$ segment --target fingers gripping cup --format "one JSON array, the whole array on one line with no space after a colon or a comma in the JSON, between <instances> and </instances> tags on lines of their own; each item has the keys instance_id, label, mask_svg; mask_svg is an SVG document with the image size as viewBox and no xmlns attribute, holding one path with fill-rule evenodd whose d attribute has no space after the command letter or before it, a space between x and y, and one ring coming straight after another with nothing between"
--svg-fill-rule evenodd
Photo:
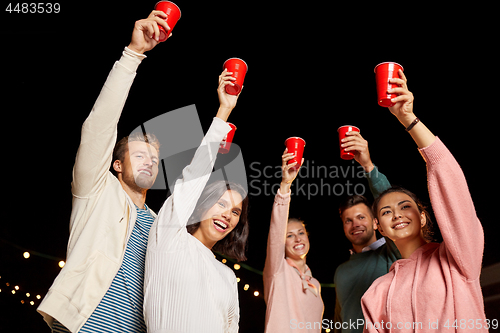
<instances>
[{"instance_id":1,"label":"fingers gripping cup","mask_svg":"<svg viewBox=\"0 0 500 333\"><path fill-rule=\"evenodd\" d=\"M155 6L155 10L163 11L167 16L166 22L170 28L170 32L165 31L165 30L162 26L158 25L160 32L159 41L162 42L166 40L171 33L174 27L181 16L181 12L178 6L172 2L168 1L159 1Z\"/></svg>"},{"instance_id":2,"label":"fingers gripping cup","mask_svg":"<svg viewBox=\"0 0 500 333\"><path fill-rule=\"evenodd\" d=\"M291 153L295 154L295 157L289 161L288 160L288 164L291 164L297 162L297 164L290 169L292 169L296 170L300 167L302 162L303 152L305 145L305 140L299 137L291 137L287 139L286 138L285 145L287 147L288 151L287 153Z\"/></svg>"},{"instance_id":3,"label":"fingers gripping cup","mask_svg":"<svg viewBox=\"0 0 500 333\"><path fill-rule=\"evenodd\" d=\"M374 70L376 77L376 84L378 100L378 104L383 107L390 107L394 105L390 100L398 96L395 94L389 94L387 91L390 89L397 87L397 85L389 83L389 79L394 78L399 78L399 69L403 70L403 68L400 64L393 62L384 62L377 65Z\"/></svg>"},{"instance_id":4,"label":"fingers gripping cup","mask_svg":"<svg viewBox=\"0 0 500 333\"><path fill-rule=\"evenodd\" d=\"M225 137L220 144L219 153L224 154L225 154L229 153L231 144L236 130L238 128L233 124L228 122L227 124L231 127L231 129Z\"/></svg>"},{"instance_id":5,"label":"fingers gripping cup","mask_svg":"<svg viewBox=\"0 0 500 333\"><path fill-rule=\"evenodd\" d=\"M234 82L234 86L228 85L224 86L227 93L233 95L237 95L240 93L248 67L245 61L239 58L231 58L226 60L223 65L223 69L227 68L227 71L233 73L232 75L236 80L231 82Z\"/></svg>"},{"instance_id":6,"label":"fingers gripping cup","mask_svg":"<svg viewBox=\"0 0 500 333\"><path fill-rule=\"evenodd\" d=\"M353 131L360 132L359 128L355 126L349 125L345 125L338 128L339 140L339 145L341 145L343 141L340 141L346 137L346 133L349 132ZM346 152L341 146L340 149L340 157L345 160L350 160L354 158L354 153L350 151Z\"/></svg>"}]
</instances>

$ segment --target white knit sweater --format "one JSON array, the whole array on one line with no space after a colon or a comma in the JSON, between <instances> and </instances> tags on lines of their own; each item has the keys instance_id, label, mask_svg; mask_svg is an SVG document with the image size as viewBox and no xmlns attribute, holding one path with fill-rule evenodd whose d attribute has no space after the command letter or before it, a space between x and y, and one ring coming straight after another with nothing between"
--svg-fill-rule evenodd
<instances>
[{"instance_id":1,"label":"white knit sweater","mask_svg":"<svg viewBox=\"0 0 500 333\"><path fill-rule=\"evenodd\" d=\"M186 224L211 174L221 140L231 129L225 122L215 117L211 126L191 163L183 170L182 177L176 181L173 193L164 203L150 232L146 258L144 290L144 313L148 332L160 333L199 332L211 333L238 332L239 307L236 277L230 268L216 260L212 252L186 230Z\"/></svg>"}]
</instances>

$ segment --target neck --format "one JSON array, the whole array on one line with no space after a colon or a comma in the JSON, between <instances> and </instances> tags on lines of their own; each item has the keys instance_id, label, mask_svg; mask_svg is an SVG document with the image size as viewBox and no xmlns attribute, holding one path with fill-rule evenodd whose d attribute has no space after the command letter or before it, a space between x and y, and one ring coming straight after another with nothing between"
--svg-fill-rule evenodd
<instances>
[{"instance_id":1,"label":"neck","mask_svg":"<svg viewBox=\"0 0 500 333\"><path fill-rule=\"evenodd\" d=\"M394 241L394 242L398 249L403 259L407 259L420 247L428 243L420 236L413 240L406 241L403 239Z\"/></svg>"},{"instance_id":2,"label":"neck","mask_svg":"<svg viewBox=\"0 0 500 333\"><path fill-rule=\"evenodd\" d=\"M361 253L363 249L364 248L374 243L377 239L375 233L373 235L368 242L363 244L359 245L352 243L351 242L354 252L357 253Z\"/></svg>"},{"instance_id":3,"label":"neck","mask_svg":"<svg viewBox=\"0 0 500 333\"><path fill-rule=\"evenodd\" d=\"M132 200L135 205L141 209L145 208L144 204L145 204L147 189L137 188L132 188L126 184L123 180L119 179L120 182L123 188Z\"/></svg>"},{"instance_id":4,"label":"neck","mask_svg":"<svg viewBox=\"0 0 500 333\"><path fill-rule=\"evenodd\" d=\"M289 257L286 259L291 259L299 269L302 273L305 273L306 262L306 258L305 256L302 258L293 258Z\"/></svg>"},{"instance_id":5,"label":"neck","mask_svg":"<svg viewBox=\"0 0 500 333\"><path fill-rule=\"evenodd\" d=\"M191 235L197 239L204 245L209 249L211 250L213 246L217 243L216 241L212 241L205 239L206 238L202 236L204 235L200 232L200 228L199 228Z\"/></svg>"}]
</instances>

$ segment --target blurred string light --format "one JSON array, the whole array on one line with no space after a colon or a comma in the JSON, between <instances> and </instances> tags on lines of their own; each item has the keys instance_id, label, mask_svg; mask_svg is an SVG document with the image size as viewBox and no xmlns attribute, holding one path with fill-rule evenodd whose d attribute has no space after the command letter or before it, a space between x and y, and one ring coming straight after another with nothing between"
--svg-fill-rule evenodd
<instances>
[{"instance_id":1,"label":"blurred string light","mask_svg":"<svg viewBox=\"0 0 500 333\"><path fill-rule=\"evenodd\" d=\"M41 257L52 260L57 262L59 267L63 268L65 264L65 260L61 258L49 255L39 252L25 249L17 245L0 238L1 241L18 249L22 251L22 256L26 259L30 258L33 255ZM229 265L231 262L234 270L237 271L242 268L246 270L262 276L263 272L248 265L243 263L239 263L235 260L224 255L220 253L216 253L221 257L222 257L221 262ZM40 300L42 297L39 293L34 297L32 297L30 292L25 291L20 294L25 295L26 299L25 301L24 297L19 301L23 304L35 305L36 300ZM16 292L21 289L19 285L15 285L13 289L10 289L12 294L16 296ZM336 286L333 284L326 284L322 283L321 286L324 288L330 288ZM260 291L252 289L254 297L257 297L261 295ZM247 283L245 283L243 289L245 291L249 291L251 286ZM237 282L240 283L241 282L241 278L237 276ZM9 283L5 283L6 287L10 287ZM0 289L0 293L5 291L1 288ZM8 290L9 288L4 289Z\"/></svg>"}]
</instances>

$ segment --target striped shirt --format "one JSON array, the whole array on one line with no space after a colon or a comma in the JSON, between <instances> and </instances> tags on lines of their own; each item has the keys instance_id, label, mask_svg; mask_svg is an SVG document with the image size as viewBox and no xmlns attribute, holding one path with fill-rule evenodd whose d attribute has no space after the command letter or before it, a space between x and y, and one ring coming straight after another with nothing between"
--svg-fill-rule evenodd
<instances>
[{"instance_id":1,"label":"striped shirt","mask_svg":"<svg viewBox=\"0 0 500 333\"><path fill-rule=\"evenodd\" d=\"M79 332L85 333L106 332L146 332L143 313L143 287L145 258L149 232L154 220L148 207L145 205L145 210L137 208L137 219L126 247L122 264L110 287L97 307L83 326ZM53 333L70 332L57 321L54 321L53 328Z\"/></svg>"}]
</instances>

